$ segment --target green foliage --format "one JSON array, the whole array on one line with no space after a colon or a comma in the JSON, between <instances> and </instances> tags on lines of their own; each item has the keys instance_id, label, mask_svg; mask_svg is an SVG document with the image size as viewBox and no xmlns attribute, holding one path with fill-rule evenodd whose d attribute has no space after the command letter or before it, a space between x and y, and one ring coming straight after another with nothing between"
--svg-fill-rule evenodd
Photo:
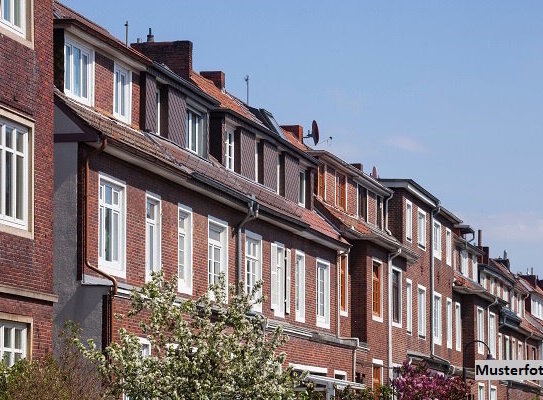
<instances>
[{"instance_id":1,"label":"green foliage","mask_svg":"<svg viewBox=\"0 0 543 400\"><path fill-rule=\"evenodd\" d=\"M167 282L160 273L138 291L134 290L131 295L132 308L127 317L143 316L140 326L144 337L151 343L152 353L150 357L142 357L141 344L136 334L120 328L120 341L110 345L103 354L91 340L87 347L77 340L77 345L86 357L96 363L109 394L116 396L124 393L133 400L174 399L192 400L237 399L294 399L294 390L304 378L293 373L290 368L282 369L285 353L279 353L278 348L288 340L280 328L270 332L265 331L266 319L259 314L251 313L252 305L261 300L256 300L261 284L256 285L251 294L245 294L243 290L235 291L235 287L231 286L227 303L225 285L222 276L219 284L211 287L211 295L206 294L195 300L177 301L177 278Z\"/></svg>"},{"instance_id":2,"label":"green foliage","mask_svg":"<svg viewBox=\"0 0 543 400\"><path fill-rule=\"evenodd\" d=\"M63 352L57 361L50 355L38 360L21 360L9 368L4 363L0 363L0 400L26 400L30 399L51 400L91 400L108 397L103 395L98 372L93 365L83 358L78 348L74 346L74 338L79 337L80 331L75 325L68 325L63 334Z\"/></svg>"}]
</instances>

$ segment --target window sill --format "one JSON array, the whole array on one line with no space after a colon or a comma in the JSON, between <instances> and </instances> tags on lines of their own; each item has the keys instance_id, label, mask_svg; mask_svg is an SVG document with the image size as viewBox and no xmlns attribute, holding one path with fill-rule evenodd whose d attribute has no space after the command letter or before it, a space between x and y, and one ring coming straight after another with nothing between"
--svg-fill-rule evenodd
<instances>
[{"instance_id":1,"label":"window sill","mask_svg":"<svg viewBox=\"0 0 543 400\"><path fill-rule=\"evenodd\" d=\"M372 320L378 322L382 323L383 321L383 317L381 316L372 315Z\"/></svg>"},{"instance_id":2,"label":"window sill","mask_svg":"<svg viewBox=\"0 0 543 400\"><path fill-rule=\"evenodd\" d=\"M295 321L301 323L305 323L305 315L304 317L300 316L296 316L295 319Z\"/></svg>"},{"instance_id":3,"label":"window sill","mask_svg":"<svg viewBox=\"0 0 543 400\"><path fill-rule=\"evenodd\" d=\"M419 243L418 244L418 248L423 250L426 251L426 246L422 245Z\"/></svg>"},{"instance_id":4,"label":"window sill","mask_svg":"<svg viewBox=\"0 0 543 400\"><path fill-rule=\"evenodd\" d=\"M118 278L126 279L126 270L127 269L122 266L121 265L121 269L117 268L114 266L110 266L106 265L102 262L99 261L98 265L98 269L108 274Z\"/></svg>"},{"instance_id":5,"label":"window sill","mask_svg":"<svg viewBox=\"0 0 543 400\"><path fill-rule=\"evenodd\" d=\"M418 337L420 338L418 339L426 340L426 336L419 333Z\"/></svg>"},{"instance_id":6,"label":"window sill","mask_svg":"<svg viewBox=\"0 0 543 400\"><path fill-rule=\"evenodd\" d=\"M344 317L348 317L348 311L340 311L340 316Z\"/></svg>"},{"instance_id":7,"label":"window sill","mask_svg":"<svg viewBox=\"0 0 543 400\"><path fill-rule=\"evenodd\" d=\"M327 329L329 330L330 329L330 325L328 321L328 323L322 322L320 322L317 320L316 326L320 328Z\"/></svg>"},{"instance_id":8,"label":"window sill","mask_svg":"<svg viewBox=\"0 0 543 400\"><path fill-rule=\"evenodd\" d=\"M0 22L0 33L21 44L34 50L34 42L33 37L30 39L27 38L24 32L21 32L13 28L2 22Z\"/></svg>"},{"instance_id":9,"label":"window sill","mask_svg":"<svg viewBox=\"0 0 543 400\"><path fill-rule=\"evenodd\" d=\"M402 322L396 323L397 322L392 322L392 326L398 328L402 328Z\"/></svg>"},{"instance_id":10,"label":"window sill","mask_svg":"<svg viewBox=\"0 0 543 400\"><path fill-rule=\"evenodd\" d=\"M21 227L14 225L12 225L8 222L1 220L0 221L0 232L9 234L13 235L32 240L34 239L34 234L31 230L30 232L26 227Z\"/></svg>"},{"instance_id":11,"label":"window sill","mask_svg":"<svg viewBox=\"0 0 543 400\"><path fill-rule=\"evenodd\" d=\"M67 97L79 103L89 107L92 107L92 103L91 99L86 99L73 94L65 89L64 88L64 93L66 96ZM118 119L118 117L116 116L114 117ZM87 89L90 90L90 88Z\"/></svg>"}]
</instances>

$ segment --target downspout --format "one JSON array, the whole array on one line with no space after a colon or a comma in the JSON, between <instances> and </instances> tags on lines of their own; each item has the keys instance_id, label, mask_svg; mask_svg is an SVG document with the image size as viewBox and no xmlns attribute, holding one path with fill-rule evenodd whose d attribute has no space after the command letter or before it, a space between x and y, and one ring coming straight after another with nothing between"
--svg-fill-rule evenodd
<instances>
[{"instance_id":1,"label":"downspout","mask_svg":"<svg viewBox=\"0 0 543 400\"><path fill-rule=\"evenodd\" d=\"M400 255L403 249L399 248L395 253L389 253L388 258L388 320L388 363L389 377L389 381L391 380L392 364L392 260Z\"/></svg>"},{"instance_id":2,"label":"downspout","mask_svg":"<svg viewBox=\"0 0 543 400\"><path fill-rule=\"evenodd\" d=\"M249 222L257 218L259 213L259 203L256 202L254 195L253 195L251 200L248 202L248 206L247 213L243 220L234 228L233 234L237 236L236 256L237 272L238 285L237 286L238 292L242 291L240 285L243 277L242 272L242 237L241 232L243 227Z\"/></svg>"},{"instance_id":3,"label":"downspout","mask_svg":"<svg viewBox=\"0 0 543 400\"><path fill-rule=\"evenodd\" d=\"M359 338L355 337L342 337L340 329L341 307L341 291L340 285L341 273L340 268L336 268L337 270L337 291L338 295L337 308L337 339L342 340L349 340L355 342L355 346L353 350L352 361L352 381L355 382L356 370L356 353L359 346ZM350 246L349 249L342 252L338 252L338 259L341 263L341 256L350 254ZM348 301L348 296L346 300Z\"/></svg>"},{"instance_id":4,"label":"downspout","mask_svg":"<svg viewBox=\"0 0 543 400\"><path fill-rule=\"evenodd\" d=\"M525 358L527 361L528 357L527 344L527 340L531 339L533 337L534 333L532 332L530 332L530 336L525 339L524 344Z\"/></svg>"},{"instance_id":5,"label":"downspout","mask_svg":"<svg viewBox=\"0 0 543 400\"><path fill-rule=\"evenodd\" d=\"M436 206L431 212L431 216L430 233L431 231L430 250L431 259L430 266L430 291L431 295L430 308L430 333L431 353L430 355L433 359L435 350L435 345L433 333L434 325L434 270L435 266L434 257L434 220L435 216L439 214L441 210L441 205L438 199Z\"/></svg>"},{"instance_id":6,"label":"downspout","mask_svg":"<svg viewBox=\"0 0 543 400\"><path fill-rule=\"evenodd\" d=\"M110 344L112 340L113 334L114 308L113 300L118 290L117 280L113 277L92 264L89 259L89 239L89 200L88 200L90 174L89 164L90 158L100 154L107 148L107 138L104 138L100 147L87 155L85 162L85 197L84 199L85 203L84 234L82 238L84 242L82 246L83 250L84 265L93 271L107 279L112 283L109 296L108 313L108 324L105 341L104 342L104 347ZM83 280L84 278L84 267L83 269Z\"/></svg>"}]
</instances>

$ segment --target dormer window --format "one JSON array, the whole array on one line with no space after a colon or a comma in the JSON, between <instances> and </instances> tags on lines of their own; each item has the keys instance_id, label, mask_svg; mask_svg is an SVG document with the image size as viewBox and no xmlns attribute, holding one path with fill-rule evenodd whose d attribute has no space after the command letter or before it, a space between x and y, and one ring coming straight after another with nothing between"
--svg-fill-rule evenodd
<instances>
[{"instance_id":1,"label":"dormer window","mask_svg":"<svg viewBox=\"0 0 543 400\"><path fill-rule=\"evenodd\" d=\"M226 131L225 150L225 164L226 168L233 171L234 169L234 160L235 140L234 133L231 131Z\"/></svg>"},{"instance_id":2,"label":"dormer window","mask_svg":"<svg viewBox=\"0 0 543 400\"><path fill-rule=\"evenodd\" d=\"M187 134L186 141L186 145L187 149L203 157L203 131L204 133L203 124L203 119L201 115L191 110L187 110L186 130Z\"/></svg>"},{"instance_id":3,"label":"dormer window","mask_svg":"<svg viewBox=\"0 0 543 400\"><path fill-rule=\"evenodd\" d=\"M114 116L124 122L130 123L131 113L131 72L117 64L115 64L114 73Z\"/></svg>"},{"instance_id":4,"label":"dormer window","mask_svg":"<svg viewBox=\"0 0 543 400\"><path fill-rule=\"evenodd\" d=\"M161 100L160 102L161 93L159 88L157 88L155 92L156 106L157 117L156 120L157 120L156 133L160 135L160 131L161 127L160 125L161 117Z\"/></svg>"},{"instance_id":5,"label":"dormer window","mask_svg":"<svg viewBox=\"0 0 543 400\"><path fill-rule=\"evenodd\" d=\"M305 171L301 170L300 172L299 170L299 196L298 201L299 205L305 207L306 199L306 176Z\"/></svg>"},{"instance_id":6,"label":"dormer window","mask_svg":"<svg viewBox=\"0 0 543 400\"><path fill-rule=\"evenodd\" d=\"M0 0L0 22L19 34L23 34L25 30L25 0Z\"/></svg>"},{"instance_id":7,"label":"dormer window","mask_svg":"<svg viewBox=\"0 0 543 400\"><path fill-rule=\"evenodd\" d=\"M336 197L336 206L337 206L344 210L346 209L346 176L339 173L336 173L336 185L335 189Z\"/></svg>"},{"instance_id":8,"label":"dormer window","mask_svg":"<svg viewBox=\"0 0 543 400\"><path fill-rule=\"evenodd\" d=\"M92 75L93 51L70 39L66 38L64 49L64 91L66 95L87 105L91 105L92 101Z\"/></svg>"}]
</instances>

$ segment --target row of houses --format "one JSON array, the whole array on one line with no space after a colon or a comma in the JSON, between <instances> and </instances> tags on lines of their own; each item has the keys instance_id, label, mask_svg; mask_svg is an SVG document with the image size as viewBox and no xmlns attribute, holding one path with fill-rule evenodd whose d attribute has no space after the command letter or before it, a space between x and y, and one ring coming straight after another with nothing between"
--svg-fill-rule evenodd
<instances>
[{"instance_id":1,"label":"row of houses","mask_svg":"<svg viewBox=\"0 0 543 400\"><path fill-rule=\"evenodd\" d=\"M224 273L228 283L243 281L248 292L261 279L263 302L254 308L268 318L270 330L281 324L288 336L286 365L309 372L309 377L330 390L340 381L375 387L388 383L404 361L424 362L437 372L473 377L474 361L492 356L501 359L543 359L543 283L533 274L514 274L506 254L493 259L479 232L450 212L438 197L412 179L383 179L375 171L366 174L361 163L350 164L328 150L316 150L305 143L301 125L280 125L268 109L249 106L227 91L223 71L194 71L191 41L156 42L150 33L145 41L126 45L98 25L55 0L2 0L0 10L0 242L0 357L10 364L21 358L40 357L58 349L58 336L66 321L74 320L81 324L84 336L106 346L116 339L121 325L141 335L137 322L118 321L113 315L130 309L129 293L149 280L152 272L162 270L167 278L178 276L179 298L199 296ZM529 399L541 392L540 382L491 382L475 382L472 393L479 399Z\"/></svg>"}]
</instances>

